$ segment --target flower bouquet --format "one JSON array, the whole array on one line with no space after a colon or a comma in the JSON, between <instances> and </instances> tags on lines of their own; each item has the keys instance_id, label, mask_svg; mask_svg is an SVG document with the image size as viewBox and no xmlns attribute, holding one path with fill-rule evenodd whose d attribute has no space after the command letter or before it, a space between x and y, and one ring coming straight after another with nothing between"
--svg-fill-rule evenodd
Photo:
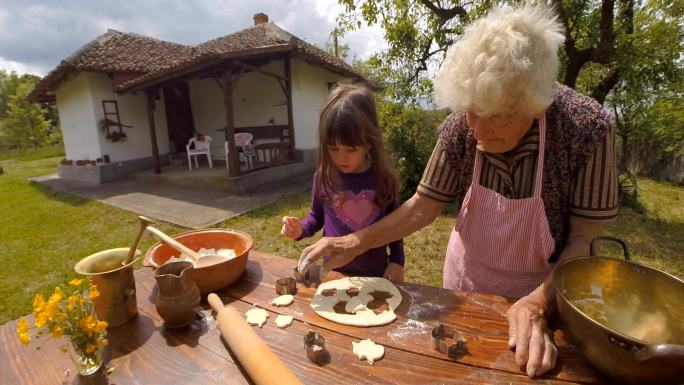
<instances>
[{"instance_id":1,"label":"flower bouquet","mask_svg":"<svg viewBox=\"0 0 684 385\"><path fill-rule=\"evenodd\" d=\"M33 314L35 318L33 332L33 337L37 339L46 334L56 339L67 336L76 357L72 357L80 374L85 375L94 374L103 364L103 349L107 344L106 334L107 322L97 320L92 300L98 297L100 293L95 285L90 285L88 280L82 279L72 279L67 286L62 285L55 287L54 292L46 301L41 293L36 294L33 301ZM17 333L20 340L24 345L28 345L32 338L32 331L26 319L22 318L18 321ZM69 351L68 345L64 344L59 348L65 352Z\"/></svg>"}]
</instances>

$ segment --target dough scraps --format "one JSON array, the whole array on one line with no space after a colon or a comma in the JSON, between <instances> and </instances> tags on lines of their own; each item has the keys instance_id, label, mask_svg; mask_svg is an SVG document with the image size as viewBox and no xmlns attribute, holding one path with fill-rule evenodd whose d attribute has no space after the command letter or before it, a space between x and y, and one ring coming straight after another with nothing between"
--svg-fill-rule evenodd
<instances>
[{"instance_id":1,"label":"dough scraps","mask_svg":"<svg viewBox=\"0 0 684 385\"><path fill-rule=\"evenodd\" d=\"M268 317L269 317L268 313L265 309L261 308L254 308L247 311L246 314L248 324L253 325L257 325L261 328L265 324Z\"/></svg>"},{"instance_id":2,"label":"dough scraps","mask_svg":"<svg viewBox=\"0 0 684 385\"><path fill-rule=\"evenodd\" d=\"M278 315L275 320L276 326L280 328L284 328L292 324L293 320L293 316L282 315Z\"/></svg>"},{"instance_id":3,"label":"dough scraps","mask_svg":"<svg viewBox=\"0 0 684 385\"><path fill-rule=\"evenodd\" d=\"M366 339L359 342L352 342L352 349L354 354L361 360L366 359L372 366L375 360L376 361L380 359L384 356L384 347L375 343L370 339Z\"/></svg>"},{"instance_id":4,"label":"dough scraps","mask_svg":"<svg viewBox=\"0 0 684 385\"><path fill-rule=\"evenodd\" d=\"M277 306L286 306L290 305L293 301L294 299L293 295L289 294L285 294L278 297L277 297L271 301L271 304Z\"/></svg>"},{"instance_id":5,"label":"dough scraps","mask_svg":"<svg viewBox=\"0 0 684 385\"><path fill-rule=\"evenodd\" d=\"M384 325L390 323L396 319L395 309L401 304L402 298L401 294L395 285L386 279L377 277L347 277L341 279L325 282L320 285L312 299L310 305L317 314L331 321L347 325L364 327Z\"/></svg>"}]
</instances>

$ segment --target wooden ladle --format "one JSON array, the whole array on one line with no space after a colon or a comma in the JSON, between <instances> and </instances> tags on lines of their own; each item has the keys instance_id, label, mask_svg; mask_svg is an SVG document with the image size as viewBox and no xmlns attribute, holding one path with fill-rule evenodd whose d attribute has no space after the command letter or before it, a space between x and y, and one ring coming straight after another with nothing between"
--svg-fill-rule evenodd
<instances>
[{"instance_id":1,"label":"wooden ladle","mask_svg":"<svg viewBox=\"0 0 684 385\"><path fill-rule=\"evenodd\" d=\"M195 267L199 268L223 262L229 259L220 255L212 254L201 256L196 252L182 244L158 229L147 225L146 230L152 233L165 243L179 251L188 255L193 260Z\"/></svg>"}]
</instances>

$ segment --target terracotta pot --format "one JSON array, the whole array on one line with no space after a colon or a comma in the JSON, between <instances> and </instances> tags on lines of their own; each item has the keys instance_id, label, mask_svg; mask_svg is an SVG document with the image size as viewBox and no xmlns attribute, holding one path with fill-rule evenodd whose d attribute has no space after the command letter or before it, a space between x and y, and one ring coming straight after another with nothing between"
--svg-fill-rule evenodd
<instances>
[{"instance_id":1,"label":"terracotta pot","mask_svg":"<svg viewBox=\"0 0 684 385\"><path fill-rule=\"evenodd\" d=\"M237 257L218 264L193 269L192 277L203 295L230 285L240 277L245 269L249 252L253 245L253 238L248 234L240 231L223 229L206 229L186 232L173 236L178 242L197 252L201 247L218 249L227 248L234 249ZM170 258L179 256L179 252L170 246L160 242L154 245L146 252L143 265L154 268L161 266Z\"/></svg>"}]
</instances>

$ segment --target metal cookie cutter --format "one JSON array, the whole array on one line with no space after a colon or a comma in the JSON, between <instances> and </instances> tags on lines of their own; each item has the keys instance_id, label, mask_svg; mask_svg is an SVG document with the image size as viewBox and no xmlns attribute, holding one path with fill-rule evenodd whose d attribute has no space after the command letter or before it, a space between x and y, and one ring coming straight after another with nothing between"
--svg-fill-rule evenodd
<instances>
[{"instance_id":1,"label":"metal cookie cutter","mask_svg":"<svg viewBox=\"0 0 684 385\"><path fill-rule=\"evenodd\" d=\"M303 275L299 273L298 268L294 267L294 276L296 280L296 282L300 283L307 284L310 282L310 274L308 270L304 275Z\"/></svg>"},{"instance_id":2,"label":"metal cookie cutter","mask_svg":"<svg viewBox=\"0 0 684 385\"><path fill-rule=\"evenodd\" d=\"M330 361L330 356L329 352L325 349L325 340L323 336L318 333L313 331L309 331L304 337L304 346L306 353L307 357L313 362L319 365L324 365Z\"/></svg>"},{"instance_id":3,"label":"metal cookie cutter","mask_svg":"<svg viewBox=\"0 0 684 385\"><path fill-rule=\"evenodd\" d=\"M291 277L282 278L277 280L275 284L275 289L276 293L280 295L291 294L295 294L297 289L296 288L296 282L295 278Z\"/></svg>"},{"instance_id":4,"label":"metal cookie cutter","mask_svg":"<svg viewBox=\"0 0 684 385\"><path fill-rule=\"evenodd\" d=\"M467 353L466 341L462 334L457 330L449 325L440 324L433 328L431 334L432 338L433 348L446 355L453 361L457 361L461 357Z\"/></svg>"}]
</instances>

